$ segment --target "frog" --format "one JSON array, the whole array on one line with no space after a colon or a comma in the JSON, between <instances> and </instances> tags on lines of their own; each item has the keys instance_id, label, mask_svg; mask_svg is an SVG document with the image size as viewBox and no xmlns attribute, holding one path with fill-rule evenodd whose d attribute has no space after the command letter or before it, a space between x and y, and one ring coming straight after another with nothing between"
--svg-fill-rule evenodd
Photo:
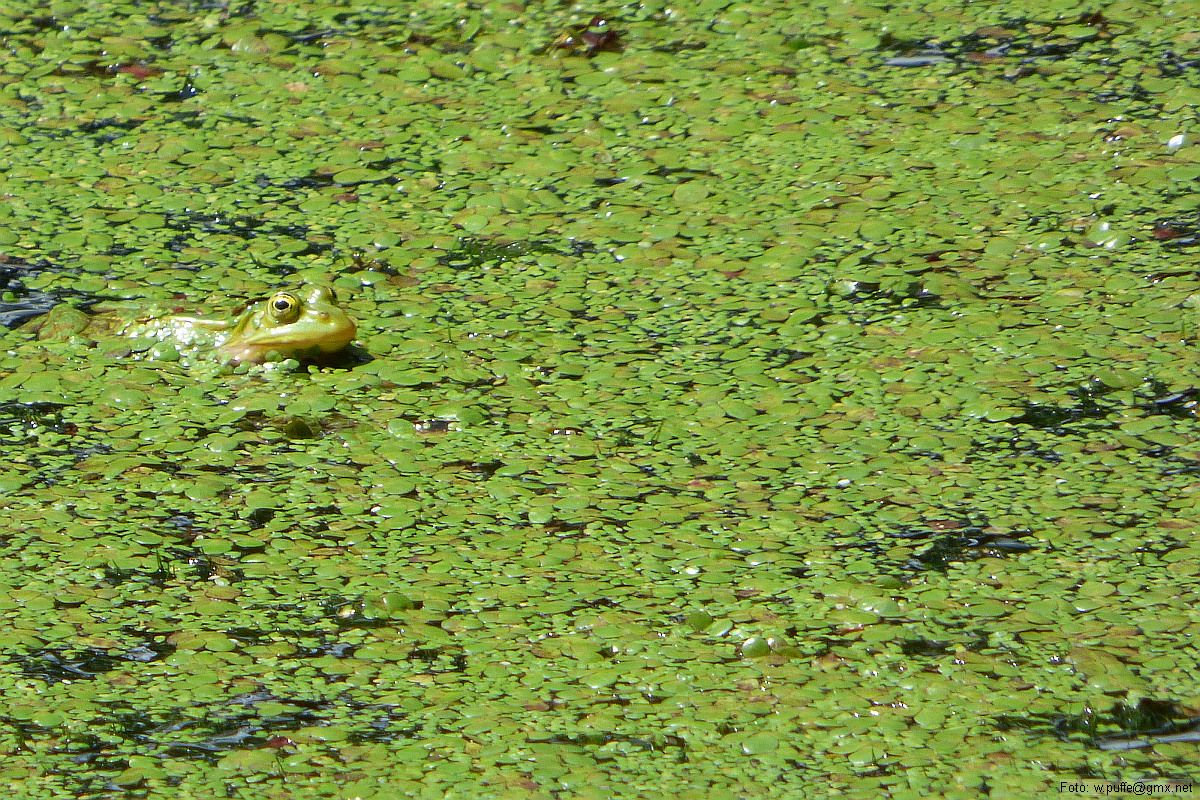
<instances>
[{"instance_id":1,"label":"frog","mask_svg":"<svg viewBox=\"0 0 1200 800\"><path fill-rule=\"evenodd\" d=\"M124 302L95 304L89 313L64 305L57 306L41 318L31 321L40 341L51 341L83 336L99 341L131 338L152 358L161 357L172 361L179 354L200 357L210 354L218 360L253 364L290 359L309 361L342 351L357 335L356 323L337 305L337 296L330 287L308 283L296 290L279 291L267 298L247 304L239 314L229 319L214 319L178 314L154 315L134 304ZM140 349L131 342L131 351Z\"/></svg>"}]
</instances>

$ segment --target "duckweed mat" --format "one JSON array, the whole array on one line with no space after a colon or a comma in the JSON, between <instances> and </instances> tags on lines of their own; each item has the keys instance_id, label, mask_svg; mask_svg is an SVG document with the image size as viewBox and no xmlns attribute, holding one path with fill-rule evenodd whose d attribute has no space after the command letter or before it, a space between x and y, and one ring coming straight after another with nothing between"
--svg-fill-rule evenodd
<instances>
[{"instance_id":1,"label":"duckweed mat","mask_svg":"<svg viewBox=\"0 0 1200 800\"><path fill-rule=\"evenodd\" d=\"M1192 783L1196 776L1200 436L1197 432L1200 148L1194 144L1200 61L1195 2L911 4L707 0L594 5L551 2L147 3L15 2L0 8L0 322L10 326L0 351L0 784L11 798L491 798L1026 797L1056 794L1064 782ZM83 340L41 344L19 323L53 304L119 299L219 311L302 279L332 282L359 324L359 343L339 365L269 368L151 362Z\"/></svg>"}]
</instances>

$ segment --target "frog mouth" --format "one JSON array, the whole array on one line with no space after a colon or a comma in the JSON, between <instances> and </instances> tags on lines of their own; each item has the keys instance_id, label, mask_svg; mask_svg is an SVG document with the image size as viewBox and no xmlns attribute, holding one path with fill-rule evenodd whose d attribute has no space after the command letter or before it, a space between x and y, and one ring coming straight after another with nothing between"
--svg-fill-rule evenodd
<instances>
[{"instance_id":1,"label":"frog mouth","mask_svg":"<svg viewBox=\"0 0 1200 800\"><path fill-rule=\"evenodd\" d=\"M323 332L318 341L313 343L321 352L328 353L336 352L347 346L355 337L357 333L356 324L347 316L340 314L340 319L327 312L321 312L317 317L319 324L323 328Z\"/></svg>"},{"instance_id":2,"label":"frog mouth","mask_svg":"<svg viewBox=\"0 0 1200 800\"><path fill-rule=\"evenodd\" d=\"M355 338L357 331L355 323L348 317L338 319L325 311L304 323L303 328L307 328L316 323L323 329L318 337L309 338L301 334L299 325L284 326L273 331L269 335L228 343L220 347L221 352L236 362L260 363L271 360L289 358L304 359L337 352L343 349Z\"/></svg>"}]
</instances>

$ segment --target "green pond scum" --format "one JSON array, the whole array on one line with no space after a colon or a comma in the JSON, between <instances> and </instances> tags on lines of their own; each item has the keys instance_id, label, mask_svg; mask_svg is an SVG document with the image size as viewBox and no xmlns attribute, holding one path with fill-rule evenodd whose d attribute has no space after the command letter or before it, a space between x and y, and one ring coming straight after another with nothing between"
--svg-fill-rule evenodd
<instances>
[{"instance_id":1,"label":"green pond scum","mask_svg":"<svg viewBox=\"0 0 1200 800\"><path fill-rule=\"evenodd\" d=\"M0 7L0 697L0 785L10 798L567 798L1038 797L1071 785L1189 785L1200 774L1197 592L1200 581L1200 215L1200 43L1197 2L735 2L219 2L25 0ZM87 310L115 303L220 311L306 282L330 285L358 333L343 363L261 365L143 358L102 338L40 342L27 322L56 304Z\"/></svg>"}]
</instances>

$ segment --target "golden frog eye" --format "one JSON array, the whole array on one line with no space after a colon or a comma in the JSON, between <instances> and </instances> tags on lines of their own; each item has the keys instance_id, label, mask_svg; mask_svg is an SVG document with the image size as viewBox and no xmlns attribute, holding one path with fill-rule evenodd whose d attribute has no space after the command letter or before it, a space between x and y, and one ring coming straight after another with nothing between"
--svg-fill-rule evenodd
<instances>
[{"instance_id":1,"label":"golden frog eye","mask_svg":"<svg viewBox=\"0 0 1200 800\"><path fill-rule=\"evenodd\" d=\"M295 321L299 315L299 302L294 296L284 293L279 293L271 298L268 302L268 313L274 321L285 324Z\"/></svg>"}]
</instances>

